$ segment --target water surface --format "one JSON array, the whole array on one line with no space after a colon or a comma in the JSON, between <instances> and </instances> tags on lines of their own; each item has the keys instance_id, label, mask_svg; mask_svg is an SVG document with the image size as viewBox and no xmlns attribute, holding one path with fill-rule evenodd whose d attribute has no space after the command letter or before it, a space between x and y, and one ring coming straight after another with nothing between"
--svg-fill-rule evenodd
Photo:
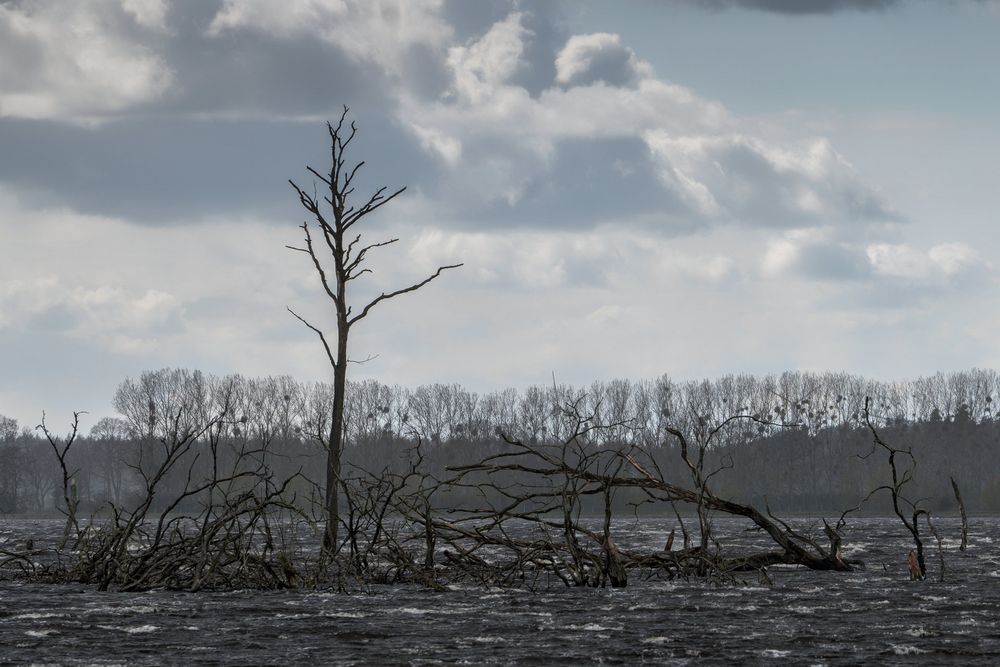
<instances>
[{"instance_id":1,"label":"water surface","mask_svg":"<svg viewBox=\"0 0 1000 667\"><path fill-rule=\"evenodd\" d=\"M438 594L411 587L382 587L354 596L324 591L197 593L102 593L84 586L0 582L0 663L113 664L177 663L234 665L308 663L351 664L702 664L762 664L785 658L795 664L935 664L992 665L1000 663L1000 518L972 519L971 548L959 553L957 521L939 518L936 522L945 540L946 581L936 582L939 567L932 537L927 540L931 581L910 582L904 562L909 538L894 519L857 519L845 538L848 554L868 561L867 571L848 573L813 572L796 568L772 568L770 586L751 575L746 585L718 587L699 581L642 580L633 572L627 589L565 589L561 584L537 591L462 589ZM620 525L621 541L661 547L672 524L667 518ZM0 541L11 544L28 536L60 530L58 521L0 521ZM719 520L718 531L734 541L754 542L760 537L742 532L735 522Z\"/></svg>"}]
</instances>

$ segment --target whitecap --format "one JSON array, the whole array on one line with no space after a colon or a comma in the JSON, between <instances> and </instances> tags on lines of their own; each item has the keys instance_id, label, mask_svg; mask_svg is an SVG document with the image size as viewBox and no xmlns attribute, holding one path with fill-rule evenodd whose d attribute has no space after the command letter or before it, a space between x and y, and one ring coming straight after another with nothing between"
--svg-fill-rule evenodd
<instances>
[{"instance_id":1,"label":"whitecap","mask_svg":"<svg viewBox=\"0 0 1000 667\"><path fill-rule=\"evenodd\" d=\"M929 653L929 651L910 645L898 645L894 644L889 647L895 655L916 655Z\"/></svg>"},{"instance_id":2,"label":"whitecap","mask_svg":"<svg viewBox=\"0 0 1000 667\"><path fill-rule=\"evenodd\" d=\"M158 608L150 605L133 605L129 606L123 606L117 607L116 613L125 614L140 614L153 613L158 611Z\"/></svg>"},{"instance_id":3,"label":"whitecap","mask_svg":"<svg viewBox=\"0 0 1000 667\"><path fill-rule=\"evenodd\" d=\"M802 614L813 614L819 607L811 607L800 605L796 606L789 606L787 609L792 612Z\"/></svg>"},{"instance_id":4,"label":"whitecap","mask_svg":"<svg viewBox=\"0 0 1000 667\"><path fill-rule=\"evenodd\" d=\"M623 630L622 624L616 627L610 626L603 626L596 623L588 623L584 625L576 625L572 624L564 626L561 626L561 629L595 632L606 631L619 631Z\"/></svg>"},{"instance_id":5,"label":"whitecap","mask_svg":"<svg viewBox=\"0 0 1000 667\"><path fill-rule=\"evenodd\" d=\"M53 634L59 634L58 630L50 629L43 630L29 630L24 633L27 635L33 637L43 638Z\"/></svg>"},{"instance_id":6,"label":"whitecap","mask_svg":"<svg viewBox=\"0 0 1000 667\"><path fill-rule=\"evenodd\" d=\"M364 618L369 615L361 612L336 611L338 612L327 612L322 615L330 618Z\"/></svg>"},{"instance_id":7,"label":"whitecap","mask_svg":"<svg viewBox=\"0 0 1000 667\"><path fill-rule=\"evenodd\" d=\"M783 658L787 657L791 655L791 650L764 649L761 653L762 657L773 658Z\"/></svg>"},{"instance_id":8,"label":"whitecap","mask_svg":"<svg viewBox=\"0 0 1000 667\"><path fill-rule=\"evenodd\" d=\"M154 632L160 629L158 626L148 624L146 625L137 626L129 628L124 628L124 632L131 634L142 634Z\"/></svg>"},{"instance_id":9,"label":"whitecap","mask_svg":"<svg viewBox=\"0 0 1000 667\"><path fill-rule=\"evenodd\" d=\"M922 626L918 626L920 627L911 628L905 631L908 635L915 637L929 637L938 636L939 633L936 631L927 629Z\"/></svg>"}]
</instances>

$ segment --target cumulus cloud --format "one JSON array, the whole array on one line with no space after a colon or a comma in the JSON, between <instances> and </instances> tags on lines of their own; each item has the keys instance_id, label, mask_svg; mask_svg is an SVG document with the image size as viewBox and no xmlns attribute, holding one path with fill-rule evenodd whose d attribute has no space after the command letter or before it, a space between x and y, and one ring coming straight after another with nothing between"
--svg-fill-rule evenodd
<instances>
[{"instance_id":1,"label":"cumulus cloud","mask_svg":"<svg viewBox=\"0 0 1000 667\"><path fill-rule=\"evenodd\" d=\"M453 168L424 193L451 207L450 217L492 224L502 219L517 225L584 226L626 220L652 225L669 234L733 222L766 227L799 227L836 221L858 223L891 219L897 216L882 197L826 139L816 138L793 143L755 134L755 125L686 88L662 80L612 33L570 36L556 58L556 84L534 95L511 79L532 36L522 25L523 15L515 12L463 47L452 48L449 59L454 94L431 103L403 98L400 113L420 144ZM614 200L614 211L601 204Z\"/></svg>"},{"instance_id":2,"label":"cumulus cloud","mask_svg":"<svg viewBox=\"0 0 1000 667\"><path fill-rule=\"evenodd\" d=\"M248 30L273 36L297 39L316 36L338 47L356 61L371 62L396 79L403 79L410 71L415 52L438 49L452 38L452 29L442 17L443 0L294 0L278 3L267 0L226 0L208 27L209 36L219 36L231 31Z\"/></svg>"},{"instance_id":3,"label":"cumulus cloud","mask_svg":"<svg viewBox=\"0 0 1000 667\"><path fill-rule=\"evenodd\" d=\"M467 264L469 276L478 283L530 290L558 288L570 285L608 285L624 256L633 256L637 248L627 239L593 232L585 234L563 233L550 234L533 232L502 233L496 232L460 232L441 229L429 229L421 233L413 243L410 254L416 265L430 268L460 257Z\"/></svg>"},{"instance_id":4,"label":"cumulus cloud","mask_svg":"<svg viewBox=\"0 0 1000 667\"><path fill-rule=\"evenodd\" d=\"M241 314L242 304L253 303L264 293L272 303L284 303L307 289L306 271L289 252L281 252L283 244L294 240L293 232L255 221L211 221L197 225L149 229L114 218L79 214L66 209L30 210L6 189L0 187L0 234L13 247L45 249L25 264L9 264L0 279L0 331L25 336L37 331L96 341L118 334L147 339L186 340L192 351L199 347L190 340L190 325L199 321L224 319L231 314ZM231 239L246 233L242 243L233 244Z\"/></svg>"},{"instance_id":5,"label":"cumulus cloud","mask_svg":"<svg viewBox=\"0 0 1000 667\"><path fill-rule=\"evenodd\" d=\"M764 276L785 278L797 277L815 281L849 282L873 285L883 284L892 289L902 284L910 288L941 288L962 286L971 278L992 272L992 267L973 249L964 243L947 243L936 245L924 250L902 242L879 241L873 242L853 239L841 229L825 228L793 230L769 241L760 265Z\"/></svg>"},{"instance_id":6,"label":"cumulus cloud","mask_svg":"<svg viewBox=\"0 0 1000 667\"><path fill-rule=\"evenodd\" d=\"M94 46L116 62L96 81L71 76L90 96L74 100L72 85L41 84L32 115L58 118L85 108L123 115L123 121L97 131L76 132L28 125L8 129L10 150L22 159L0 164L0 179L34 189L86 211L146 221L212 215L236 202L251 210L277 213L286 203L283 182L298 171L316 137L295 121L318 122L336 112L341 103L360 99L361 147L386 181L410 184L415 201L429 202L427 215L450 224L531 228L587 228L610 223L641 224L669 236L732 223L763 227L795 227L889 219L895 215L887 203L824 138L790 141L762 132L760 123L736 116L719 103L663 79L613 32L563 36L540 9L502 12L492 5L480 13L497 14L469 36L449 24L443 0L298 0L280 5L262 0L196 6L183 15L160 0L133 0L110 9L109 0L87 0L77 4L40 4L29 21L38 31L87 20L56 21L58 13L78 12L102 31ZM66 56L55 32L35 44L44 61ZM129 106L166 113L154 126L128 117ZM71 156L106 156L100 165L81 165ZM19 5L3 6L3 16L29 16ZM121 76L120 67L138 67L136 77ZM135 153L149 157L137 169ZM72 177L86 169L88 179Z\"/></svg>"},{"instance_id":7,"label":"cumulus cloud","mask_svg":"<svg viewBox=\"0 0 1000 667\"><path fill-rule=\"evenodd\" d=\"M752 137L737 135L675 137L664 131L655 130L647 133L647 142L660 164L660 176L665 186L675 192L697 213L707 217L749 221L761 226L791 226L806 223L819 224L831 220L853 222L891 219L894 215L878 194L860 179L852 166L824 139L807 140L796 145L774 145Z\"/></svg>"},{"instance_id":8,"label":"cumulus cloud","mask_svg":"<svg viewBox=\"0 0 1000 667\"><path fill-rule=\"evenodd\" d=\"M91 341L102 340L114 350L127 353L154 346L157 339L181 328L184 311L178 299L168 292L155 289L131 290L119 285L66 285L55 274L34 279L0 282L0 330L60 334Z\"/></svg>"},{"instance_id":9,"label":"cumulus cloud","mask_svg":"<svg viewBox=\"0 0 1000 667\"><path fill-rule=\"evenodd\" d=\"M475 104L487 101L498 87L509 79L521 65L521 58L527 33L521 22L523 16L519 13L513 13L505 19L496 23L481 37L464 46L456 46L449 49L447 62L454 74L454 91L460 99Z\"/></svg>"},{"instance_id":10,"label":"cumulus cloud","mask_svg":"<svg viewBox=\"0 0 1000 667\"><path fill-rule=\"evenodd\" d=\"M146 28L163 31L167 29L166 21L168 9L166 0L122 0L122 7L135 21L139 25Z\"/></svg>"},{"instance_id":11,"label":"cumulus cloud","mask_svg":"<svg viewBox=\"0 0 1000 667\"><path fill-rule=\"evenodd\" d=\"M607 33L596 33L585 35L573 35L556 58L556 80L563 85L588 85L598 82L613 86L625 87L633 85L642 79L651 77L653 73L651 65L638 59L634 51L621 44L619 35Z\"/></svg>"},{"instance_id":12,"label":"cumulus cloud","mask_svg":"<svg viewBox=\"0 0 1000 667\"><path fill-rule=\"evenodd\" d=\"M963 243L948 243L933 246L924 252L907 244L878 243L869 245L866 249L867 256L874 270L878 275L896 279L923 282L934 282L953 281L988 268L987 264L974 249Z\"/></svg>"},{"instance_id":13,"label":"cumulus cloud","mask_svg":"<svg viewBox=\"0 0 1000 667\"><path fill-rule=\"evenodd\" d=\"M741 280L744 274L736 259L722 252L710 253L681 248L657 235L611 228L604 228L581 233L567 231L545 232L464 232L436 228L423 231L412 244L410 256L414 264L429 269L460 257L467 264L463 270L472 281L480 285L517 290L594 289L616 291L633 289L636 284L670 285L680 281L702 285L722 285Z\"/></svg>"},{"instance_id":14,"label":"cumulus cloud","mask_svg":"<svg viewBox=\"0 0 1000 667\"><path fill-rule=\"evenodd\" d=\"M158 2L134 0L123 4L106 0L85 0L70 2L44 1L28 3L0 3L0 116L41 119L56 119L74 122L96 119L161 97L173 82L173 73L161 56L146 44L146 40L158 37L164 26L165 8Z\"/></svg>"},{"instance_id":15,"label":"cumulus cloud","mask_svg":"<svg viewBox=\"0 0 1000 667\"><path fill-rule=\"evenodd\" d=\"M812 280L839 281L862 279L872 275L872 268L865 254L864 246L840 239L831 227L805 230L793 230L778 238L770 241L761 261L761 267L765 276L776 277L797 277Z\"/></svg>"}]
</instances>

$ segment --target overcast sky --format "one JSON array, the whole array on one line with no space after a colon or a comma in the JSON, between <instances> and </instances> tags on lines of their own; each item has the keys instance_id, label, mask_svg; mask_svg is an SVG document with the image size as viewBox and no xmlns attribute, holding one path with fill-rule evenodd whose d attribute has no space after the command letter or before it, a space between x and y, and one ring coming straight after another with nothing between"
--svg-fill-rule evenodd
<instances>
[{"instance_id":1,"label":"overcast sky","mask_svg":"<svg viewBox=\"0 0 1000 667\"><path fill-rule=\"evenodd\" d=\"M312 187L305 165L324 169L329 155L323 123L347 103L360 128L354 158L366 161L362 189L408 185L408 191L368 222L371 240L398 235L401 243L371 257L374 273L359 282L357 299L418 280L440 263L466 263L418 293L383 306L355 330L353 358L379 357L350 371L390 383L458 382L476 391L546 382L669 375L680 379L795 369L842 370L889 379L1000 363L998 315L1000 90L1000 4L983 0L636 0L625 2L403 0L0 0L0 412L33 426L44 410L60 425L73 409L108 415L114 389L124 377L167 366L252 375L289 374L306 381L330 378L319 341L284 309L333 325L308 258L282 248L298 242L303 213L286 179Z\"/></svg>"}]
</instances>

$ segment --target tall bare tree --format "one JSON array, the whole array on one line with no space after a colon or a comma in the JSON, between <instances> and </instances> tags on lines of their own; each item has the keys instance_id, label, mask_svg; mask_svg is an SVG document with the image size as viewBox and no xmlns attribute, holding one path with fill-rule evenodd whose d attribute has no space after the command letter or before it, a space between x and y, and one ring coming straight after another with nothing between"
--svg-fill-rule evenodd
<instances>
[{"instance_id":1,"label":"tall bare tree","mask_svg":"<svg viewBox=\"0 0 1000 667\"><path fill-rule=\"evenodd\" d=\"M327 123L331 147L331 166L326 174L307 166L309 172L323 183L328 194L311 194L289 180L302 205L312 216L312 222L303 222L304 247L286 246L291 249L308 255L335 310L337 327L335 343L331 344L325 333L289 308L289 312L319 336L334 373L334 392L331 419L325 445L328 451L325 498L326 522L323 544L325 552L334 553L338 546L339 496L344 430L344 414L349 335L352 329L382 302L419 289L438 277L443 271L463 266L459 264L438 267L434 273L421 281L393 291L385 292L367 302L357 313L348 302L348 287L350 282L372 271L365 266L369 251L396 243L398 238L368 243L355 228L371 214L404 192L405 187L391 192L383 185L365 200L353 200L355 178L365 162L349 163L345 157L358 129L352 120L347 124L348 109L346 105L337 124Z\"/></svg>"}]
</instances>

